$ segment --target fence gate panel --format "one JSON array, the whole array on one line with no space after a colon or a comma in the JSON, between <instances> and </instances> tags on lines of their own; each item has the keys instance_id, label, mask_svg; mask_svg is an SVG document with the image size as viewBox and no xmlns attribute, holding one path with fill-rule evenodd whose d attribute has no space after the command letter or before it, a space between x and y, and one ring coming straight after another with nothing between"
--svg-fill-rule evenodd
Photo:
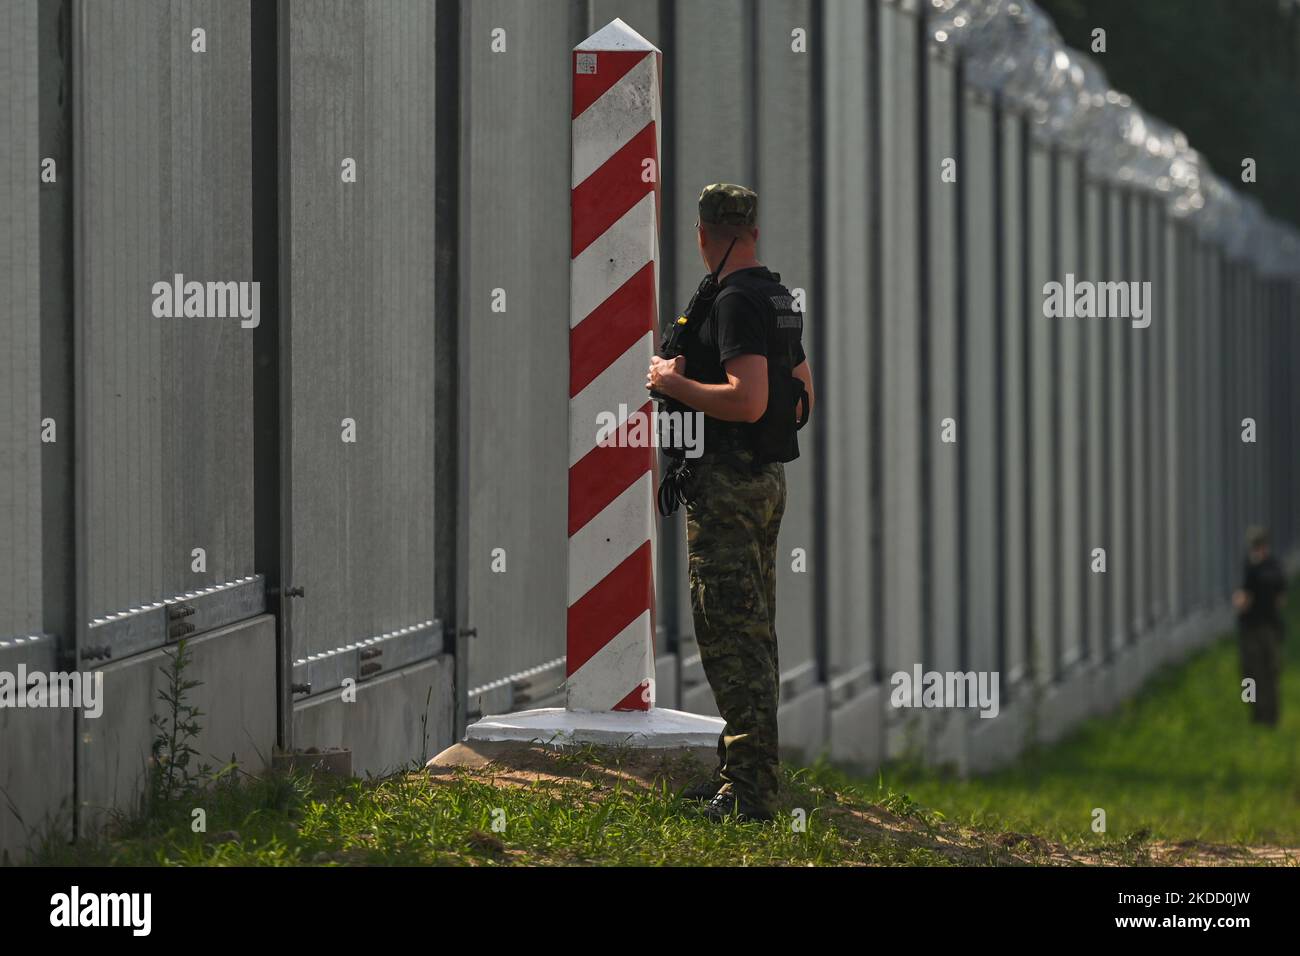
<instances>
[{"instance_id":1,"label":"fence gate panel","mask_svg":"<svg viewBox=\"0 0 1300 956\"><path fill-rule=\"evenodd\" d=\"M82 670L104 670L104 716L81 722L77 737L82 825L93 825L102 806L121 805L140 784L153 735L150 724L165 646L182 637L193 638L194 702L207 714L197 748L210 763L213 755L258 767L274 740L274 631L254 567L253 496L252 335L264 307L251 276L250 24L248 3L199 0L161 4L83 3L72 5L76 166L76 321L78 390L78 466L82 471L80 551L89 621L78 648ZM246 693L257 705L236 706Z\"/></svg>"},{"instance_id":2,"label":"fence gate panel","mask_svg":"<svg viewBox=\"0 0 1300 956\"><path fill-rule=\"evenodd\" d=\"M920 414L918 228L918 125L917 25L913 16L892 3L879 5L880 24L882 180L887 185L882 194L883 373L884 483L883 519L885 670L909 669L921 660L921 529Z\"/></svg>"},{"instance_id":3,"label":"fence gate panel","mask_svg":"<svg viewBox=\"0 0 1300 956\"><path fill-rule=\"evenodd\" d=\"M1082 482L1084 439L1086 424L1082 395L1085 339L1088 319L1057 318L1058 406L1055 433L1058 450L1056 461L1057 508L1054 562L1058 565L1057 674L1064 673L1082 657L1083 592L1088 561L1082 534L1083 504L1090 494ZM1065 283L1067 274L1086 279L1081 261L1080 234L1081 224L1080 193L1081 158L1073 152L1061 152L1057 159L1055 242L1057 251L1052 269L1052 281Z\"/></svg>"},{"instance_id":4,"label":"fence gate panel","mask_svg":"<svg viewBox=\"0 0 1300 956\"><path fill-rule=\"evenodd\" d=\"M1095 664L1104 658L1107 611L1107 582L1110 575L1093 571L1094 550L1103 547L1110 554L1108 540L1109 498L1107 494L1109 441L1106 426L1109 357L1107 352L1106 323L1087 319L1082 330L1086 367L1084 386L1086 405L1083 414L1086 424L1085 448L1086 472L1083 491L1087 495L1083 553L1078 557L1087 563L1085 593L1087 629L1082 636L1084 652ZM1107 244L1105 191L1090 174L1084 185L1085 253L1086 269L1082 270L1081 277L1098 283L1104 279Z\"/></svg>"},{"instance_id":5,"label":"fence gate panel","mask_svg":"<svg viewBox=\"0 0 1300 956\"><path fill-rule=\"evenodd\" d=\"M927 394L926 417L921 423L922 453L927 462L928 501L924 502L928 577L924 599L929 623L927 642L923 662L928 670L959 671L967 622L961 617L962 563L959 528L963 517L960 511L961 456L967 452L969 440L967 410L961 403L958 261L958 184L942 180L945 159L957 157L957 100L955 94L955 64L947 54L930 50L926 57L927 81L927 148L922 177L927 196L926 248L928 257L926 339L924 377ZM955 425L955 444L945 432L947 418Z\"/></svg>"},{"instance_id":6,"label":"fence gate panel","mask_svg":"<svg viewBox=\"0 0 1300 956\"><path fill-rule=\"evenodd\" d=\"M289 359L289 549L286 584L305 593L290 599L296 746L348 746L355 770L386 770L451 740L451 669L435 599L435 456L434 437L435 223L434 8L417 0L306 0L286 5L281 22L281 57L287 57L288 81L280 111L288 182L281 184ZM348 703L340 692L346 680L357 682L357 702Z\"/></svg>"},{"instance_id":7,"label":"fence gate panel","mask_svg":"<svg viewBox=\"0 0 1300 956\"><path fill-rule=\"evenodd\" d=\"M958 439L966 443L965 567L968 617L966 623L969 644L967 669L998 671L998 600L1003 552L998 546L998 487L1000 463L997 459L998 379L1004 376L998 352L999 337L997 304L994 139L996 135L993 113L988 99L970 90L966 95L965 140L960 176L965 204L966 298L965 353L958 358L966 365L965 421Z\"/></svg>"},{"instance_id":8,"label":"fence gate panel","mask_svg":"<svg viewBox=\"0 0 1300 956\"><path fill-rule=\"evenodd\" d=\"M562 373L568 364L569 251L570 50L585 36L586 14L575 5L522 4L509 0L490 0L461 6L463 108L466 112L462 153L461 303L465 321L469 481L463 492L469 509L469 618L479 633L468 645L469 714L499 712L533 705L531 684L555 687L565 674L567 586L568 381ZM492 52L491 38L496 29L504 30L505 53ZM546 669L528 679L517 676L533 667Z\"/></svg>"},{"instance_id":9,"label":"fence gate panel","mask_svg":"<svg viewBox=\"0 0 1300 956\"><path fill-rule=\"evenodd\" d=\"M820 290L820 307L816 310L826 367L813 369L819 388L818 404L826 422L825 476L827 522L824 530L829 566L816 572L826 576L828 648L831 675L840 676L866 666L871 659L870 517L869 450L872 446L870 406L871 324L879 319L869 305L872 285L870 235L871 178L879 175L870 152L869 75L858 59L868 32L867 5L844 0L826 4L826 38L831 47L823 61L825 100L820 106L826 126L824 236L826 288Z\"/></svg>"},{"instance_id":10,"label":"fence gate panel","mask_svg":"<svg viewBox=\"0 0 1300 956\"><path fill-rule=\"evenodd\" d=\"M44 59L56 48L52 25L36 3L14 3L0 12L0 58L5 78L0 99L0 285L6 292L0 299L0 672L13 675L22 666L30 673L59 670L58 650L71 644L70 617L59 610L68 600L45 567L60 560L62 542L45 539L46 517L70 514L64 461L74 438L71 422L47 401L52 389L67 386L60 375L54 382L43 380L42 368L59 367L61 356L48 354L65 325L61 308L49 308L41 277L56 273L62 262L50 262L48 229L58 222L46 212L58 208L71 172L66 152L47 151L47 119L42 113L53 108L59 76L51 87ZM21 860L31 836L45 823L47 811L71 810L73 718L70 709L21 709L0 707L0 862ZM57 182L43 185L38 177L43 155L56 158ZM46 417L53 418L55 444L44 442ZM66 817L55 832L69 833ZM51 320L60 327L59 335L52 335Z\"/></svg>"}]
</instances>

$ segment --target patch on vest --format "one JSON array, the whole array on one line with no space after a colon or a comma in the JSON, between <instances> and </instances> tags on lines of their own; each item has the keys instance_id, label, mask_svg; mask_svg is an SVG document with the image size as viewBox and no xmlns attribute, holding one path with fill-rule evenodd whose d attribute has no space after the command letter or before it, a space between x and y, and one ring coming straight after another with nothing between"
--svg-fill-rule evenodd
<instances>
[{"instance_id":1,"label":"patch on vest","mask_svg":"<svg viewBox=\"0 0 1300 956\"><path fill-rule=\"evenodd\" d=\"M790 328L797 329L802 329L802 318L800 314L796 313L777 314L777 328L782 329Z\"/></svg>"}]
</instances>

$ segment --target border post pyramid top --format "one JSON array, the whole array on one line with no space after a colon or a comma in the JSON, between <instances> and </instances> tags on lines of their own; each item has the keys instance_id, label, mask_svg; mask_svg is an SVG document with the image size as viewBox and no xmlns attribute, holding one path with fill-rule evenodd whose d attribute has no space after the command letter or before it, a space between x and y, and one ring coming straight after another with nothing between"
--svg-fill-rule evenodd
<instances>
[{"instance_id":1,"label":"border post pyramid top","mask_svg":"<svg viewBox=\"0 0 1300 956\"><path fill-rule=\"evenodd\" d=\"M575 51L630 51L661 52L655 46L633 29L620 18L615 19L575 47Z\"/></svg>"}]
</instances>

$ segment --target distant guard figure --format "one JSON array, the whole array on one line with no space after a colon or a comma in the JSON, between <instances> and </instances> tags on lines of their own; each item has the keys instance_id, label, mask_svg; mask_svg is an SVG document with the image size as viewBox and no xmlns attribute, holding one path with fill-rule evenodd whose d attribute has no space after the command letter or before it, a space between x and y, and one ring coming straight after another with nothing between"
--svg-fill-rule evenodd
<instances>
[{"instance_id":1,"label":"distant guard figure","mask_svg":"<svg viewBox=\"0 0 1300 956\"><path fill-rule=\"evenodd\" d=\"M1240 659L1243 678L1254 680L1256 694L1252 715L1254 722L1277 726L1280 707L1280 682L1284 626L1280 610L1285 600L1286 578L1280 562L1271 555L1268 533L1264 528L1254 527L1248 534L1248 551L1241 587L1233 594L1233 604L1238 613Z\"/></svg>"}]
</instances>

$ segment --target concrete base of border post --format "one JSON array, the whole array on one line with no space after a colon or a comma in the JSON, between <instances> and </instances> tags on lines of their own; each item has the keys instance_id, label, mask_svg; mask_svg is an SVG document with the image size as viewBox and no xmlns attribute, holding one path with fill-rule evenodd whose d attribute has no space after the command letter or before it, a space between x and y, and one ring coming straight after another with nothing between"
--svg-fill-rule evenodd
<instances>
[{"instance_id":1,"label":"concrete base of border post","mask_svg":"<svg viewBox=\"0 0 1300 956\"><path fill-rule=\"evenodd\" d=\"M709 766L725 722L718 718L659 708L643 711L582 712L554 707L485 717L468 727L465 741L442 751L428 762L427 767L479 766L492 761L508 762L512 754L538 744L560 748L588 745L620 746L678 752L692 752Z\"/></svg>"},{"instance_id":2,"label":"concrete base of border post","mask_svg":"<svg viewBox=\"0 0 1300 956\"><path fill-rule=\"evenodd\" d=\"M545 708L482 718L467 729L466 741L521 741L566 746L587 744L652 748L715 747L724 725L722 719L656 707L648 711L611 711L593 712L573 711L560 708Z\"/></svg>"}]
</instances>

